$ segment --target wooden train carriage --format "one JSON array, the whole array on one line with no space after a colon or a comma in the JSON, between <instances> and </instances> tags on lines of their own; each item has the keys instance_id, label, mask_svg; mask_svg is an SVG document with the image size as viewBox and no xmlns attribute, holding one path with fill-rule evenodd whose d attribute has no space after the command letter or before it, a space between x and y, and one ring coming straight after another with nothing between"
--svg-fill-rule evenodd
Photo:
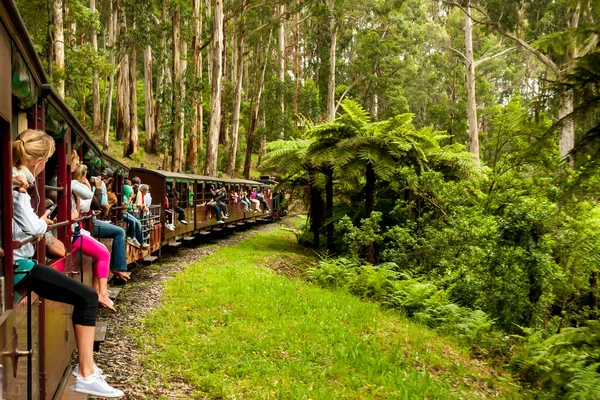
<instances>
[{"instance_id":1,"label":"wooden train carriage","mask_svg":"<svg viewBox=\"0 0 600 400\"><path fill-rule=\"evenodd\" d=\"M151 212L158 213L158 229L161 229L160 235L162 244L168 243L169 241L178 237L186 237L195 231L195 210L193 202L195 195L195 191L194 180L188 175L180 173L142 168L131 168L129 172L130 177L140 177L142 184L150 185L150 190L153 206L160 206L151 208ZM165 210L165 199L168 193L175 191L179 194L178 206L184 210L186 225L178 221L177 213ZM168 221L176 227L174 231L164 228ZM172 199L168 200L172 203Z\"/></svg>"},{"instance_id":2,"label":"wooden train carriage","mask_svg":"<svg viewBox=\"0 0 600 400\"><path fill-rule=\"evenodd\" d=\"M47 83L47 79L13 1L3 0L0 6L0 107L0 135L3 167L0 180L4 188L11 186L12 141L19 133L28 128L43 130L55 138L56 151L36 180L32 204L40 215L45 211L45 200L50 199L58 205L57 223L49 227L49 231L66 245L66 257L52 259L47 256L43 239L37 246L35 259L86 283L91 283L91 259L71 252L72 223L70 214L71 206L71 149L100 152L72 112ZM70 315L73 307L60 303L49 302L34 295L28 298L13 290L13 258L12 249L24 243L12 242L12 198L10 190L4 190L2 196L1 232L3 252L0 284L4 287L0 320L0 349L5 357L0 359L2 380L1 393L5 398L18 399L25 398L44 399L53 397L67 369L75 344Z\"/></svg>"}]
</instances>

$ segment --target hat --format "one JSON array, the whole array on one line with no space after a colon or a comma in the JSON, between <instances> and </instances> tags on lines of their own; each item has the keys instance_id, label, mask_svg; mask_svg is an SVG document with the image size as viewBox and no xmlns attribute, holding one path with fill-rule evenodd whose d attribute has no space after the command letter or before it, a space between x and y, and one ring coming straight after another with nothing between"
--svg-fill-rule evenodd
<instances>
[{"instance_id":1,"label":"hat","mask_svg":"<svg viewBox=\"0 0 600 400\"><path fill-rule=\"evenodd\" d=\"M110 168L106 168L102 170L102 174L101 174L103 178L112 178L113 176L113 172Z\"/></svg>"}]
</instances>

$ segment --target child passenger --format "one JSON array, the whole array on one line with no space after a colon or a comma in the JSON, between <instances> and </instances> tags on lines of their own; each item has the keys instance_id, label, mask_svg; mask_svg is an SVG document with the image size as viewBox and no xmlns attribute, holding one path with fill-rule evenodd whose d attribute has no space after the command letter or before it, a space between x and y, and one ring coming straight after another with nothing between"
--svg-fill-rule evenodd
<instances>
[{"instance_id":1,"label":"child passenger","mask_svg":"<svg viewBox=\"0 0 600 400\"><path fill-rule=\"evenodd\" d=\"M30 290L49 300L73 305L72 319L78 350L77 376L74 391L109 398L116 398L124 396L123 392L108 385L94 362L93 349L98 301L98 294L91 288L50 267L38 263L32 260L35 250L33 243L29 243L13 251L16 265L14 278L15 288ZM13 176L23 172L26 176L28 181L32 183L37 175L44 170L46 163L55 150L54 140L42 130L24 130L13 143ZM13 239L22 241L30 236L43 236L52 222L48 219L49 210L40 218L32 208L29 194L13 190L13 205L14 209L12 231Z\"/></svg>"}]
</instances>

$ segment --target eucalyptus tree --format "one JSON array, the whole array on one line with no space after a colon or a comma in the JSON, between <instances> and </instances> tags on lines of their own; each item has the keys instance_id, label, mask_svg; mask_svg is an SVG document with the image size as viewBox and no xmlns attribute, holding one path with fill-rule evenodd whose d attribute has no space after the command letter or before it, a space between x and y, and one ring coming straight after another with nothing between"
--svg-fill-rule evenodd
<instances>
[{"instance_id":1,"label":"eucalyptus tree","mask_svg":"<svg viewBox=\"0 0 600 400\"><path fill-rule=\"evenodd\" d=\"M509 39L532 55L548 69L553 79L560 82L572 70L573 60L592 51L598 42L598 35L580 36L562 36L563 40L540 46L531 42L545 35L556 33L569 29L577 29L585 25L593 25L600 15L597 5L591 0L547 0L524 2L517 0L504 1L494 0L469 0L470 11L466 8L464 2L453 0L444 0L445 3L458 7L474 21L485 25ZM573 92L569 90L560 94L558 109L558 117L560 124L559 150L565 159L569 154L575 145L575 122L570 116L574 109Z\"/></svg>"}]
</instances>

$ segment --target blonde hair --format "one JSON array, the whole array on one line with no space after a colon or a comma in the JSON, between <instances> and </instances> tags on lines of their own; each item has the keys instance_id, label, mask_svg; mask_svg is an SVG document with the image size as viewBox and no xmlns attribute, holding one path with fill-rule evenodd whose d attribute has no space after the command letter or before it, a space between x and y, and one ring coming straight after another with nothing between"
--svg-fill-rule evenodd
<instances>
[{"instance_id":1,"label":"blonde hair","mask_svg":"<svg viewBox=\"0 0 600 400\"><path fill-rule=\"evenodd\" d=\"M79 163L72 167L72 178L76 180L78 180L86 176L87 172L87 167L84 163Z\"/></svg>"},{"instance_id":2,"label":"blonde hair","mask_svg":"<svg viewBox=\"0 0 600 400\"><path fill-rule=\"evenodd\" d=\"M72 168L73 168L78 165L80 161L79 158L77 151L73 149L71 153L71 162Z\"/></svg>"},{"instance_id":3,"label":"blonde hair","mask_svg":"<svg viewBox=\"0 0 600 400\"><path fill-rule=\"evenodd\" d=\"M13 145L13 166L17 167L26 166L30 160L39 158L45 161L51 157L55 150L55 146L54 139L43 131L39 130L27 129L19 134Z\"/></svg>"}]
</instances>

